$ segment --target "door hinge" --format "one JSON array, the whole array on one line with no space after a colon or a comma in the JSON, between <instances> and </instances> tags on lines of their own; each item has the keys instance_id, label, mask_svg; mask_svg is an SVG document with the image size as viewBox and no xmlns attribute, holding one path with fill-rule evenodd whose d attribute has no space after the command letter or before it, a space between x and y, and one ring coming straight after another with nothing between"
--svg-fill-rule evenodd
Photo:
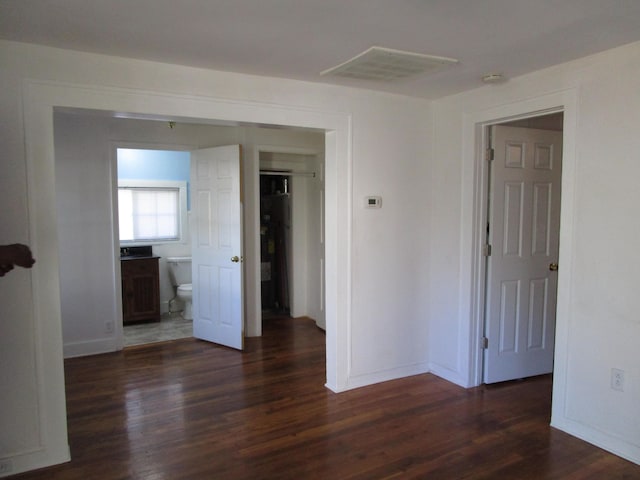
<instances>
[{"instance_id":1,"label":"door hinge","mask_svg":"<svg viewBox=\"0 0 640 480\"><path fill-rule=\"evenodd\" d=\"M492 247L490 244L486 244L484 247L483 251L483 255L486 257L490 257L492 252Z\"/></svg>"},{"instance_id":2,"label":"door hinge","mask_svg":"<svg viewBox=\"0 0 640 480\"><path fill-rule=\"evenodd\" d=\"M481 342L481 348L484 349L488 349L488 346L489 342L487 337L482 337Z\"/></svg>"},{"instance_id":3,"label":"door hinge","mask_svg":"<svg viewBox=\"0 0 640 480\"><path fill-rule=\"evenodd\" d=\"M492 148L487 148L485 153L485 157L486 161L490 161L489 162L494 160L495 150Z\"/></svg>"}]
</instances>

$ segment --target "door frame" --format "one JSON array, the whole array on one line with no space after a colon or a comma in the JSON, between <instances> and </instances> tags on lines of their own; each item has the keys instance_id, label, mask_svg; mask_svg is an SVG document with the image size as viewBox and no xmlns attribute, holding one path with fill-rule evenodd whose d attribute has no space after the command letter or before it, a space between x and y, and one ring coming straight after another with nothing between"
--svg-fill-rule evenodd
<instances>
[{"instance_id":1,"label":"door frame","mask_svg":"<svg viewBox=\"0 0 640 480\"><path fill-rule=\"evenodd\" d=\"M482 150L485 154L484 158L485 160L484 188L486 189L486 197L484 221L486 226L491 225L491 230L493 230L493 223L491 217L492 204L495 204L494 192L495 188L495 182L492 182L491 176L492 168L495 159L491 155L491 159L488 158L486 152L491 148L496 150L494 127L509 127L509 122L516 120L521 120L522 117L507 121L493 122L483 125L483 133L484 145ZM484 261L482 265L484 270L483 274L484 282L482 296L483 317L481 326L483 331L482 336L479 341L483 344L481 349L481 367L482 383L485 383L486 371L486 360L487 348L484 344L486 340L488 319L486 314L487 308L489 289L488 281L490 280L489 267L491 261L492 255L484 255ZM563 113L563 109L530 116L523 117L529 119L538 118L559 113ZM504 233L494 232L491 236L492 240L491 245L495 247L495 243L496 233L504 238ZM489 229L487 229L487 234L482 244L484 249L489 243ZM522 129L537 129L534 127L516 127ZM555 336L555 321L556 313L554 310L554 338ZM555 293L555 302L557 305L557 287ZM560 183L562 180L562 169L560 169ZM559 224L557 232L559 243ZM563 136L563 132L561 130L559 133ZM561 195L560 197L560 210L561 208ZM489 339L490 342L497 339Z\"/></svg>"},{"instance_id":2,"label":"door frame","mask_svg":"<svg viewBox=\"0 0 640 480\"><path fill-rule=\"evenodd\" d=\"M118 148L129 149L151 150L166 151L174 151L178 152L191 151L189 146L176 143L171 144L144 142L137 142L113 140L109 142L111 195L112 225L114 265L113 267L114 277L114 288L116 295L116 319L114 327L115 343L116 350L122 350L124 347L124 328L122 316L122 311L121 272L119 230L118 205L118 185L117 152Z\"/></svg>"},{"instance_id":3,"label":"door frame","mask_svg":"<svg viewBox=\"0 0 640 480\"><path fill-rule=\"evenodd\" d=\"M488 144L488 127L492 125L562 112L564 116L563 125L563 164L561 198L559 263L564 266L558 273L552 414L552 418L562 416L565 405L564 389L568 358L570 280L572 271L573 229L573 198L575 190L577 101L577 91L570 89L514 103L510 103L463 115L463 157L473 162L470 170L465 172L463 183L463 214L462 218L463 240L461 247L460 279L472 279L467 286L461 284L461 312L468 312L469 317L468 327L461 340L467 342L468 354L467 387L482 385L483 379L483 358L482 339L484 335L486 264L483 252L486 237L488 169L484 154Z\"/></svg>"},{"instance_id":4,"label":"door frame","mask_svg":"<svg viewBox=\"0 0 640 480\"><path fill-rule=\"evenodd\" d=\"M475 238L477 257L476 273L477 277L474 283L476 291L474 293L477 299L478 307L475 331L471 333L476 345L475 360L475 385L484 384L484 356L483 339L485 335L487 278L488 263L487 258L484 254L484 248L486 244L486 226L489 221L489 211L488 207L490 191L490 165L486 158L486 152L490 145L490 129L494 126L514 121L534 118L557 113L564 113L564 109L559 107L545 110L524 113L502 118L493 119L475 124L479 134L478 150L476 154L476 168L479 175L478 184L479 191L477 193L476 202L482 202L476 205L476 228L480 229ZM561 212L562 210L562 189L561 191ZM557 317L557 305L556 307L556 319Z\"/></svg>"},{"instance_id":5,"label":"door frame","mask_svg":"<svg viewBox=\"0 0 640 480\"><path fill-rule=\"evenodd\" d=\"M256 256L257 260L254 264L254 283L255 295L247 301L253 303L252 309L256 312L254 324L250 327L252 332L258 336L262 335L262 317L260 259L260 189L259 185L260 179L260 164L259 166L260 153L278 153L321 157L322 172L318 173L322 182L323 199L324 197L324 164L325 162L324 151L320 151L310 148L259 144L254 146L254 158L257 169L252 176L251 181L254 182L254 190L257 194L252 206L257 213L254 217L253 226L255 230L254 236L250 234L245 236L248 241L245 244L247 248L252 248ZM322 237L322 259L326 255L324 243L324 231ZM320 296L324 297L324 293L325 289L323 284ZM321 298L322 305L324 305L325 299ZM324 280L324 272L322 272L322 277ZM252 242L250 247L248 242Z\"/></svg>"},{"instance_id":6,"label":"door frame","mask_svg":"<svg viewBox=\"0 0 640 480\"><path fill-rule=\"evenodd\" d=\"M106 112L125 117L185 121L196 123L251 125L272 125L323 131L325 136L325 195L324 199L326 270L327 287L324 292L326 310L326 387L335 392L349 390L350 327L351 315L349 306L351 301L352 155L351 151L352 125L349 113L299 106L287 103L278 104L149 90L25 80L23 87L23 102L29 217L29 238L39 266L34 272L32 283L35 338L35 372L39 379L37 396L44 409L40 418L43 432L50 432L50 438L42 441L46 444L66 444L65 390L63 366L63 353L56 206L54 127L54 109L83 109ZM69 453L65 450L59 457L65 458Z\"/></svg>"}]
</instances>

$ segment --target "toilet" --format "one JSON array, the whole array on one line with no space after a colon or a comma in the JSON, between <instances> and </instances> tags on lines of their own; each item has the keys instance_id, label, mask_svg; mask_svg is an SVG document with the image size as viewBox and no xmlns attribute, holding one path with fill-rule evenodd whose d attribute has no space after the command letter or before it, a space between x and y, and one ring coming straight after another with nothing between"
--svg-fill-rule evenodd
<instances>
[{"instance_id":1,"label":"toilet","mask_svg":"<svg viewBox=\"0 0 640 480\"><path fill-rule=\"evenodd\" d=\"M167 257L167 261L170 279L173 285L176 289L176 298L182 302L184 306L182 317L187 320L192 320L192 282L191 257Z\"/></svg>"}]
</instances>

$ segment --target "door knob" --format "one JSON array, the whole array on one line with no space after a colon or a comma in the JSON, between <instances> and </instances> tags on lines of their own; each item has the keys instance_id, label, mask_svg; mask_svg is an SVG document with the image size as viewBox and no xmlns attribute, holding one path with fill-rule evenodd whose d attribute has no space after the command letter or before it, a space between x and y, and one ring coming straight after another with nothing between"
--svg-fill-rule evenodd
<instances>
[{"instance_id":1,"label":"door knob","mask_svg":"<svg viewBox=\"0 0 640 480\"><path fill-rule=\"evenodd\" d=\"M238 256L233 256L232 258L231 256L231 261L235 263L237 263L241 261L241 258Z\"/></svg>"},{"instance_id":2,"label":"door knob","mask_svg":"<svg viewBox=\"0 0 640 480\"><path fill-rule=\"evenodd\" d=\"M552 271L557 271L558 269L558 263L553 262L555 263L549 263L549 270Z\"/></svg>"}]
</instances>

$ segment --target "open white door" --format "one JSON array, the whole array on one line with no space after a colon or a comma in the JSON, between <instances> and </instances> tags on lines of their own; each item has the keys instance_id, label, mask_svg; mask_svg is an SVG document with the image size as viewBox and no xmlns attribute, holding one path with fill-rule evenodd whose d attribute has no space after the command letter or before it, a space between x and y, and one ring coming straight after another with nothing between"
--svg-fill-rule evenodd
<instances>
[{"instance_id":1,"label":"open white door","mask_svg":"<svg viewBox=\"0 0 640 480\"><path fill-rule=\"evenodd\" d=\"M500 126L494 126L492 135L494 156L490 169L489 242L491 249L487 264L487 285L485 325L484 383L491 383L550 373L553 369L559 236L562 141L562 132Z\"/></svg>"},{"instance_id":2,"label":"open white door","mask_svg":"<svg viewBox=\"0 0 640 480\"><path fill-rule=\"evenodd\" d=\"M191 151L192 255L193 302L193 331L194 337L238 349L243 349L244 331L242 281L242 218L240 176L240 145L232 145Z\"/></svg>"}]
</instances>

